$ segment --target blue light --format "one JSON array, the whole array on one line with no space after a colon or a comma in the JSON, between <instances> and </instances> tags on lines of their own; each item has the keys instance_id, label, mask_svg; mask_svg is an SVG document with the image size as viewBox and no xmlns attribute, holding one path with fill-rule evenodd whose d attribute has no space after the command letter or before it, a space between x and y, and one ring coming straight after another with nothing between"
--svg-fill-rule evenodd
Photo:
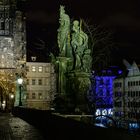
<instances>
[{"instance_id":1,"label":"blue light","mask_svg":"<svg viewBox=\"0 0 140 140\"><path fill-rule=\"evenodd\" d=\"M136 123L132 122L134 123L129 123L129 129L136 129L140 128L140 125L137 123Z\"/></svg>"},{"instance_id":2,"label":"blue light","mask_svg":"<svg viewBox=\"0 0 140 140\"><path fill-rule=\"evenodd\" d=\"M119 69L118 74L122 74L122 70L120 70Z\"/></svg>"},{"instance_id":3,"label":"blue light","mask_svg":"<svg viewBox=\"0 0 140 140\"><path fill-rule=\"evenodd\" d=\"M107 107L107 108L109 107L113 107L113 79L114 81L115 76L95 76L96 86L96 100L97 98L96 103L97 108L100 107L98 108L103 107Z\"/></svg>"},{"instance_id":4,"label":"blue light","mask_svg":"<svg viewBox=\"0 0 140 140\"><path fill-rule=\"evenodd\" d=\"M102 75L97 75L96 72L93 73L91 79L91 83L92 83L90 88L88 92L88 101L93 105L94 103L95 108L99 110L96 111L96 113L93 111L95 114L96 115L103 114L100 111L99 112L100 108L102 110L106 109L107 111L107 113L104 111L103 115L104 114L108 114L106 115L112 116L113 114L112 110L113 106L113 82L116 77L119 74L115 75L114 74L116 74L116 71L113 73L113 71L109 69L107 70L102 70ZM121 73L121 69L119 72L120 73ZM117 72L118 73L118 69ZM93 109L94 110L94 106Z\"/></svg>"}]
</instances>

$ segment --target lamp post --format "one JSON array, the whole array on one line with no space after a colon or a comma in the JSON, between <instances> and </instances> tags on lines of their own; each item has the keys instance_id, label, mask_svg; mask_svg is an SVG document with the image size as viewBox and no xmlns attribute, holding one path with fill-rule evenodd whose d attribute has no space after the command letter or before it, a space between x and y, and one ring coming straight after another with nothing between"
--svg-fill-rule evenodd
<instances>
[{"instance_id":1,"label":"lamp post","mask_svg":"<svg viewBox=\"0 0 140 140\"><path fill-rule=\"evenodd\" d=\"M10 101L11 109L10 107L11 111L13 110L14 102L14 94L12 92L10 95Z\"/></svg>"},{"instance_id":2,"label":"lamp post","mask_svg":"<svg viewBox=\"0 0 140 140\"><path fill-rule=\"evenodd\" d=\"M11 93L10 98L13 99L14 97L13 93L12 95Z\"/></svg>"},{"instance_id":3,"label":"lamp post","mask_svg":"<svg viewBox=\"0 0 140 140\"><path fill-rule=\"evenodd\" d=\"M24 79L20 78L16 81L18 81L19 87L19 106L22 106L21 95L21 89L23 81L23 80Z\"/></svg>"}]
</instances>

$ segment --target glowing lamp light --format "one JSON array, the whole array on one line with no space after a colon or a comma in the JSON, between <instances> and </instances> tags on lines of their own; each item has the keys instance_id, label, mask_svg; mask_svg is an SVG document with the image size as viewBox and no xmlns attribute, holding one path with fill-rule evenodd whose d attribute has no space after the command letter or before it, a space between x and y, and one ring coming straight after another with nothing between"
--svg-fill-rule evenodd
<instances>
[{"instance_id":1,"label":"glowing lamp light","mask_svg":"<svg viewBox=\"0 0 140 140\"><path fill-rule=\"evenodd\" d=\"M96 111L96 116L101 115L101 112L98 108Z\"/></svg>"},{"instance_id":2,"label":"glowing lamp light","mask_svg":"<svg viewBox=\"0 0 140 140\"><path fill-rule=\"evenodd\" d=\"M112 109L108 109L108 113L109 115L113 115L113 113Z\"/></svg>"},{"instance_id":3,"label":"glowing lamp light","mask_svg":"<svg viewBox=\"0 0 140 140\"><path fill-rule=\"evenodd\" d=\"M24 79L20 78L17 80L19 82L17 83L21 85L23 82L23 80Z\"/></svg>"},{"instance_id":4,"label":"glowing lamp light","mask_svg":"<svg viewBox=\"0 0 140 140\"><path fill-rule=\"evenodd\" d=\"M122 74L122 71L120 70L119 69L118 74Z\"/></svg>"},{"instance_id":5,"label":"glowing lamp light","mask_svg":"<svg viewBox=\"0 0 140 140\"><path fill-rule=\"evenodd\" d=\"M102 115L107 115L107 110L105 109L102 111Z\"/></svg>"},{"instance_id":6,"label":"glowing lamp light","mask_svg":"<svg viewBox=\"0 0 140 140\"><path fill-rule=\"evenodd\" d=\"M13 99L14 97L13 93L12 95L11 93L10 98Z\"/></svg>"},{"instance_id":7,"label":"glowing lamp light","mask_svg":"<svg viewBox=\"0 0 140 140\"><path fill-rule=\"evenodd\" d=\"M22 77L21 79L20 77L17 81L19 85L19 106L22 106L22 98L21 100L22 96L21 98L22 94L21 96L22 92L21 89L23 81Z\"/></svg>"}]
</instances>

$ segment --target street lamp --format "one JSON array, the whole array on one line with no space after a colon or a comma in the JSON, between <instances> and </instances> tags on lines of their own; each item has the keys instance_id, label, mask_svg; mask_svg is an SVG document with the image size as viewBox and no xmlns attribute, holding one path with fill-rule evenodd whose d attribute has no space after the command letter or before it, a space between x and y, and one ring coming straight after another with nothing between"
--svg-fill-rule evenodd
<instances>
[{"instance_id":1,"label":"street lamp","mask_svg":"<svg viewBox=\"0 0 140 140\"><path fill-rule=\"evenodd\" d=\"M14 97L13 93L12 95L11 93L10 98L13 99Z\"/></svg>"},{"instance_id":2,"label":"street lamp","mask_svg":"<svg viewBox=\"0 0 140 140\"><path fill-rule=\"evenodd\" d=\"M10 108L12 112L14 104L14 94L12 92L10 95L10 103L11 107L10 105L11 108Z\"/></svg>"},{"instance_id":3,"label":"street lamp","mask_svg":"<svg viewBox=\"0 0 140 140\"><path fill-rule=\"evenodd\" d=\"M17 81L19 85L19 106L22 106L21 95L21 89L23 81L22 77L21 79L20 77Z\"/></svg>"}]
</instances>

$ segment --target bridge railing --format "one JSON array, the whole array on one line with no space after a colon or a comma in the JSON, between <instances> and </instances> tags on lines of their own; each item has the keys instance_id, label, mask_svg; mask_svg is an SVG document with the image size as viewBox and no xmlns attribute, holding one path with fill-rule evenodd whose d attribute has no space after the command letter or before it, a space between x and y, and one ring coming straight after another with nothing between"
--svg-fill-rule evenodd
<instances>
[{"instance_id":1,"label":"bridge railing","mask_svg":"<svg viewBox=\"0 0 140 140\"><path fill-rule=\"evenodd\" d=\"M57 113L53 113L56 115L66 118L75 119L73 120L82 121L83 122L92 124L93 122L93 115L65 115Z\"/></svg>"}]
</instances>

